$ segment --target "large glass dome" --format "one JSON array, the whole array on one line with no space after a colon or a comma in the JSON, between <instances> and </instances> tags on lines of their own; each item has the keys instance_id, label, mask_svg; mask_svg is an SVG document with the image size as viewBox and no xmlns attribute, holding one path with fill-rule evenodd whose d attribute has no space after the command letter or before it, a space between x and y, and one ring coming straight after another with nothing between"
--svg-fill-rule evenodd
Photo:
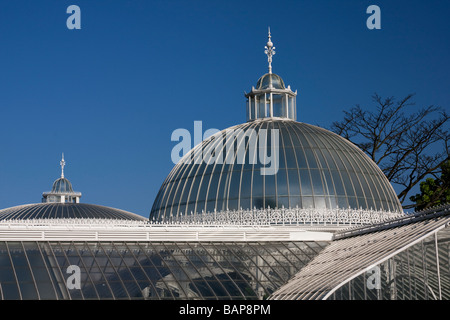
<instances>
[{"instance_id":1,"label":"large glass dome","mask_svg":"<svg viewBox=\"0 0 450 320\"><path fill-rule=\"evenodd\" d=\"M401 205L391 185L381 170L361 150L345 139L327 130L311 125L281 118L264 118L238 125L222 131L203 141L182 158L165 180L157 195L150 214L150 219L160 220L186 214L217 211L239 209L295 207L304 208L343 208L366 209L401 212ZM265 166L258 162L250 165L251 147L246 132L251 129L258 133L262 129L279 129L279 171L273 175L261 175L261 169ZM225 152L225 136L228 131L242 129L235 139L236 145L245 146L245 162L242 164L187 161L207 151L215 150L215 154Z\"/></svg>"}]
</instances>

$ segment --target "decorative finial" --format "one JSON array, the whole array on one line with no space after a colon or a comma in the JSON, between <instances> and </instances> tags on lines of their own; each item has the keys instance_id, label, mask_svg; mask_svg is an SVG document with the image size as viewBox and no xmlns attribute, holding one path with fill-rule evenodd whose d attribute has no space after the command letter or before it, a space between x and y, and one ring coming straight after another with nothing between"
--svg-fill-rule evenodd
<instances>
[{"instance_id":1,"label":"decorative finial","mask_svg":"<svg viewBox=\"0 0 450 320\"><path fill-rule=\"evenodd\" d=\"M269 69L269 74L273 73L272 72L272 64L271 66L272 60L272 56L275 55L275 47L274 47L272 42L271 39L270 26L268 29L268 41L266 46L265 47L265 53L268 57Z\"/></svg>"},{"instance_id":2,"label":"decorative finial","mask_svg":"<svg viewBox=\"0 0 450 320\"><path fill-rule=\"evenodd\" d=\"M64 153L62 153L62 160L60 161L61 169L62 170L61 173L61 178L64 178L64 167L66 163L64 159Z\"/></svg>"}]
</instances>

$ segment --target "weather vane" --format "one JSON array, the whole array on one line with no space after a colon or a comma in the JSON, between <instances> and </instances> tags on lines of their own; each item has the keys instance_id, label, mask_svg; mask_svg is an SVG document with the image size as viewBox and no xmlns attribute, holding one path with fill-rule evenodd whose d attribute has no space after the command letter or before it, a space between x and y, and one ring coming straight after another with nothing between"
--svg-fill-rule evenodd
<instances>
[{"instance_id":1,"label":"weather vane","mask_svg":"<svg viewBox=\"0 0 450 320\"><path fill-rule=\"evenodd\" d=\"M272 64L271 66L272 60L272 56L275 55L275 47L274 47L272 42L271 39L270 27L269 26L268 33L268 41L265 47L265 53L268 57L269 69L269 74L273 73L272 72Z\"/></svg>"},{"instance_id":2,"label":"weather vane","mask_svg":"<svg viewBox=\"0 0 450 320\"><path fill-rule=\"evenodd\" d=\"M61 173L61 178L64 178L64 167L66 163L64 159L64 153L62 153L62 160L60 161L61 169L62 170Z\"/></svg>"}]
</instances>

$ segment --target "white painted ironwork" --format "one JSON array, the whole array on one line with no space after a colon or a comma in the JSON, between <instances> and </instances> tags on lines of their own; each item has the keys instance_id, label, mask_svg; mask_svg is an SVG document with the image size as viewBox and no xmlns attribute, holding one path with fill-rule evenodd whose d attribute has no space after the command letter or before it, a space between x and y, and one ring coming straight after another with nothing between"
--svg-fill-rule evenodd
<instances>
[{"instance_id":1,"label":"white painted ironwork","mask_svg":"<svg viewBox=\"0 0 450 320\"><path fill-rule=\"evenodd\" d=\"M282 207L277 209L247 209L194 213L187 215L172 216L160 222L156 221L149 221L153 224L177 224L192 225L215 226L225 225L258 226L280 225L287 226L324 226L322 227L331 226L344 227L369 225L404 216L404 213L357 209L320 209L312 208L308 209L300 208L286 208Z\"/></svg>"},{"instance_id":2,"label":"white painted ironwork","mask_svg":"<svg viewBox=\"0 0 450 320\"><path fill-rule=\"evenodd\" d=\"M37 219L33 220L0 221L0 241L131 241L242 241L246 242L251 241L331 241L333 233L326 230L310 231L299 228L276 226L262 226L258 227L244 226L212 227L175 224L171 225L151 224L141 221L121 221L86 219L80 219L66 219L70 221L61 221L50 219Z\"/></svg>"},{"instance_id":3,"label":"white painted ironwork","mask_svg":"<svg viewBox=\"0 0 450 320\"><path fill-rule=\"evenodd\" d=\"M284 240L309 241L331 241L334 232L350 226L369 224L397 216L398 214L385 212L345 209L324 210L295 208L291 209L269 209L260 210L231 210L211 213L195 214L185 216L181 215L169 221L161 221L109 219L77 218L39 219L7 219L0 221L0 241L14 240L31 241L65 240L104 241L124 240L135 241L276 241Z\"/></svg>"},{"instance_id":4,"label":"white painted ironwork","mask_svg":"<svg viewBox=\"0 0 450 320\"><path fill-rule=\"evenodd\" d=\"M427 220L433 217L439 217L446 214L450 211L450 205L448 204L438 206L420 211L413 214L403 214L399 216L395 219L390 219L385 221L381 221L375 224L369 224L365 226L358 227L352 228L338 232L335 236L336 240L372 232L379 231L408 224L419 221L423 220Z\"/></svg>"},{"instance_id":5,"label":"white painted ironwork","mask_svg":"<svg viewBox=\"0 0 450 320\"><path fill-rule=\"evenodd\" d=\"M328 299L339 289L350 283L354 279L362 275L373 268L385 262L415 245L426 239L433 243L436 256L428 255L427 259L435 259L435 264L439 266L436 235L450 226L450 205L443 206L380 224L336 233L332 243L317 256L304 268L293 277L290 281L275 292L270 299L284 299L288 300L299 299ZM436 271L438 295L433 298L440 298L440 276ZM448 231L442 237L448 239ZM425 260L425 254L420 258ZM434 235L434 239L429 238Z\"/></svg>"}]
</instances>

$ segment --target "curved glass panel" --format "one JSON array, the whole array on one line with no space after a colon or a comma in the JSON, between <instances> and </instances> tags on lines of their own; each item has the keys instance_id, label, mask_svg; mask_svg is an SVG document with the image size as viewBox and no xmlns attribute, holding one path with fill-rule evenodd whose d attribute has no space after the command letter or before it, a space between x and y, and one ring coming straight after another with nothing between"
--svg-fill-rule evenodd
<instances>
[{"instance_id":1,"label":"curved glass panel","mask_svg":"<svg viewBox=\"0 0 450 320\"><path fill-rule=\"evenodd\" d=\"M285 85L281 77L275 74L264 74L258 81L256 87L259 90L271 88L280 89L285 89Z\"/></svg>"},{"instance_id":2,"label":"curved glass panel","mask_svg":"<svg viewBox=\"0 0 450 320\"><path fill-rule=\"evenodd\" d=\"M205 164L177 164L164 182L154 202L149 219L161 220L176 216L189 214L193 212L247 209L253 209L291 207L324 209L346 208L393 211L403 211L391 185L380 169L362 151L345 139L327 130L314 126L290 120L272 119L262 119L229 128L204 141L190 152L184 159L194 159L194 154L214 150L215 159L208 158Z\"/></svg>"},{"instance_id":3,"label":"curved glass panel","mask_svg":"<svg viewBox=\"0 0 450 320\"><path fill-rule=\"evenodd\" d=\"M60 178L54 182L52 189L52 193L72 193L73 191L70 181L64 178Z\"/></svg>"},{"instance_id":4,"label":"curved glass panel","mask_svg":"<svg viewBox=\"0 0 450 320\"><path fill-rule=\"evenodd\" d=\"M0 220L8 220L17 219L21 220L30 219L111 219L134 220L148 220L145 218L133 213L118 209L97 205L77 203L42 203L40 204L33 204L18 206L0 210Z\"/></svg>"}]
</instances>

